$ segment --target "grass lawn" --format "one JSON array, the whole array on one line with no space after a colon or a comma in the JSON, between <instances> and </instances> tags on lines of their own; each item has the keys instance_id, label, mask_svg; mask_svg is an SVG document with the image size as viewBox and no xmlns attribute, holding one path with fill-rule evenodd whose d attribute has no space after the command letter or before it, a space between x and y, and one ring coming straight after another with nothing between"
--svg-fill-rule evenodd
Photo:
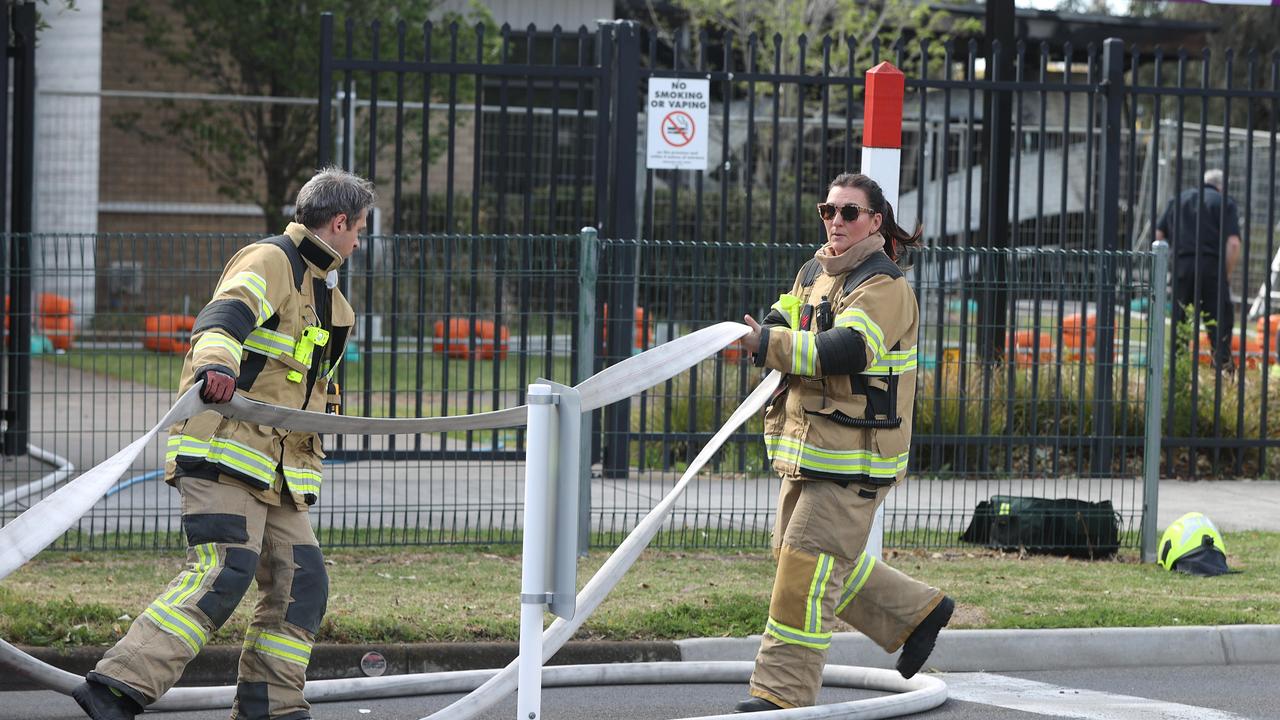
<instances>
[{"instance_id":1,"label":"grass lawn","mask_svg":"<svg viewBox=\"0 0 1280 720\"><path fill-rule=\"evenodd\" d=\"M1043 628L1280 623L1280 533L1243 532L1227 535L1230 566L1242 572L1214 578L1189 577L1138 563L1132 550L1106 562L996 553L984 550L889 551L888 563L945 590L958 601L955 628ZM520 570L519 545L384 549L335 549L327 553L332 591L320 642L378 642L516 640L518 635ZM766 550L647 551L583 627L578 638L629 639L673 639L708 636L743 636L760 632L766 615L774 566ZM0 638L38 646L112 643L183 565L178 554L134 551L81 553L47 551L0 584ZM252 603L246 601L214 642L239 643ZM580 587L601 566L609 552L593 551L579 566Z\"/></svg>"}]
</instances>

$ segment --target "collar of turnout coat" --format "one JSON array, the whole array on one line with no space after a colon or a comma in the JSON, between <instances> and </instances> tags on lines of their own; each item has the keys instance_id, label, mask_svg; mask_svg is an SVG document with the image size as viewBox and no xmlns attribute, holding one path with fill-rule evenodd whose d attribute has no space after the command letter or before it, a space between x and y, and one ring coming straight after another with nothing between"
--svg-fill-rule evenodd
<instances>
[{"instance_id":1,"label":"collar of turnout coat","mask_svg":"<svg viewBox=\"0 0 1280 720\"><path fill-rule=\"evenodd\" d=\"M845 273L856 267L877 251L881 250L885 244L883 236L877 233L855 244L843 253L839 255L829 255L830 244L825 244L815 252L815 257L827 275L834 276Z\"/></svg>"},{"instance_id":2,"label":"collar of turnout coat","mask_svg":"<svg viewBox=\"0 0 1280 720\"><path fill-rule=\"evenodd\" d=\"M323 275L335 270L343 263L343 258L325 242L317 236L302 223L290 222L286 228L284 234L291 238L299 247L305 260ZM307 244L312 245L312 249L303 246Z\"/></svg>"}]
</instances>

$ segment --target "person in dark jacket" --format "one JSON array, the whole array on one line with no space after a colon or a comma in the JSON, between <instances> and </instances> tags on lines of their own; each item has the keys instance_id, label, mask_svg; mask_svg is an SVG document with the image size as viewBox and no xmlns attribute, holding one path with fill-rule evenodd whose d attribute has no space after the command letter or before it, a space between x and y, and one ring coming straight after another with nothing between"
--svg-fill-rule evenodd
<instances>
[{"instance_id":1,"label":"person in dark jacket","mask_svg":"<svg viewBox=\"0 0 1280 720\"><path fill-rule=\"evenodd\" d=\"M1156 228L1155 239L1170 241L1174 260L1173 295L1173 320L1175 329L1184 323L1188 306L1196 315L1193 338L1198 338L1202 316L1213 350L1213 363L1221 369L1232 365L1231 341L1234 317L1228 282L1239 260L1241 243L1237 205L1226 195L1222 169L1210 169L1205 173L1201 187L1188 189L1170 201ZM1174 343L1181 350L1182 343Z\"/></svg>"}]
</instances>

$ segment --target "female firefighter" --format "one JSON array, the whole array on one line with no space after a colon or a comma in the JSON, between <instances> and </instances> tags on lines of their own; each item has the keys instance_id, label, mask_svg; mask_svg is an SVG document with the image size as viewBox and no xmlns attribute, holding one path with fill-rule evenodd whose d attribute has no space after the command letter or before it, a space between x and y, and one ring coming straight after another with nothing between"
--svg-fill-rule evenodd
<instances>
[{"instance_id":1,"label":"female firefighter","mask_svg":"<svg viewBox=\"0 0 1280 720\"><path fill-rule=\"evenodd\" d=\"M766 409L764 434L768 456L782 480L772 546L778 564L766 624L747 699L737 705L736 712L753 712L814 705L832 635L832 618L838 616L890 652L903 648L896 667L908 679L922 667L955 606L940 590L913 579L864 552L877 507L906 471L912 422L919 313L916 298L897 262L920 237L899 227L878 183L863 174L837 175L817 209L825 227L826 242L800 270L790 291L780 297L760 325L749 314L743 319L753 329L742 342L758 364L787 374L782 387Z\"/></svg>"}]
</instances>

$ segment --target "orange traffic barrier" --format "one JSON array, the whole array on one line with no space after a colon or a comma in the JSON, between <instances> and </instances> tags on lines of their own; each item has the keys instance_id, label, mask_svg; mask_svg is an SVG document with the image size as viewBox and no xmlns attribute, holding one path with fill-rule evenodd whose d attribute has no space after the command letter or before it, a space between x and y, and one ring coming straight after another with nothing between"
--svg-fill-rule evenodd
<instances>
[{"instance_id":1,"label":"orange traffic barrier","mask_svg":"<svg viewBox=\"0 0 1280 720\"><path fill-rule=\"evenodd\" d=\"M1080 313L1064 316L1062 323L1063 331L1063 343L1065 347L1089 347L1094 345L1096 337L1096 315L1090 314L1082 319Z\"/></svg>"},{"instance_id":2,"label":"orange traffic barrier","mask_svg":"<svg viewBox=\"0 0 1280 720\"><path fill-rule=\"evenodd\" d=\"M1265 364L1269 365L1277 361L1273 358L1263 358L1263 344L1261 339L1247 338L1243 340L1243 346L1246 368L1253 369ZM1213 361L1213 349L1208 333L1200 332L1198 346L1193 346L1193 350L1197 353L1198 362L1202 365L1211 365ZM1233 362L1239 359L1242 347L1242 339L1239 334L1233 334L1231 341L1231 351Z\"/></svg>"},{"instance_id":3,"label":"orange traffic barrier","mask_svg":"<svg viewBox=\"0 0 1280 720\"><path fill-rule=\"evenodd\" d=\"M69 316L72 310L72 303L69 297L48 293L40 293L37 298L37 313L44 316L54 317Z\"/></svg>"},{"instance_id":4,"label":"orange traffic barrier","mask_svg":"<svg viewBox=\"0 0 1280 720\"><path fill-rule=\"evenodd\" d=\"M655 341L655 335L652 321L646 322L647 315L644 307L636 306L634 313L634 347L644 350L646 339L651 346ZM609 311L608 303L603 303L602 339L607 348Z\"/></svg>"},{"instance_id":5,"label":"orange traffic barrier","mask_svg":"<svg viewBox=\"0 0 1280 720\"><path fill-rule=\"evenodd\" d=\"M748 354L742 346L741 340L739 340L721 350L721 354L726 362L737 362L745 359Z\"/></svg>"},{"instance_id":6,"label":"orange traffic barrier","mask_svg":"<svg viewBox=\"0 0 1280 720\"><path fill-rule=\"evenodd\" d=\"M50 293L40 293L37 297L36 307L38 316L36 326L49 340L56 349L66 351L72 347L74 335L74 325L71 317L72 303L69 297Z\"/></svg>"},{"instance_id":7,"label":"orange traffic barrier","mask_svg":"<svg viewBox=\"0 0 1280 720\"><path fill-rule=\"evenodd\" d=\"M1266 317L1260 317L1257 322L1257 330L1260 337L1259 344L1263 345L1262 339L1270 338L1269 349L1271 354L1264 359L1266 364L1280 363L1280 314L1274 314Z\"/></svg>"},{"instance_id":8,"label":"orange traffic barrier","mask_svg":"<svg viewBox=\"0 0 1280 720\"><path fill-rule=\"evenodd\" d=\"M444 320L437 320L434 324L433 352L439 353L443 352L454 358L469 359L471 351L471 337L475 335L475 350L477 359L488 360L495 359L506 359L509 347L509 329L504 325L495 327L495 322L487 320L476 320L465 318L448 318L448 340L446 349Z\"/></svg>"},{"instance_id":9,"label":"orange traffic barrier","mask_svg":"<svg viewBox=\"0 0 1280 720\"><path fill-rule=\"evenodd\" d=\"M1043 362L1053 362L1055 355L1055 347L1050 333L1027 329L1015 331L1011 336L1014 351L1013 358L1017 363L1030 363L1036 360L1037 345L1038 341L1038 361Z\"/></svg>"},{"instance_id":10,"label":"orange traffic barrier","mask_svg":"<svg viewBox=\"0 0 1280 720\"><path fill-rule=\"evenodd\" d=\"M72 347L74 335L73 319L69 315L51 316L43 315L39 317L37 325L41 333L45 335L56 349L66 351Z\"/></svg>"},{"instance_id":11,"label":"orange traffic barrier","mask_svg":"<svg viewBox=\"0 0 1280 720\"><path fill-rule=\"evenodd\" d=\"M149 316L145 320L145 332L142 343L144 348L152 351L179 354L185 354L190 348L190 339L195 322L195 318L191 316L162 314Z\"/></svg>"}]
</instances>

